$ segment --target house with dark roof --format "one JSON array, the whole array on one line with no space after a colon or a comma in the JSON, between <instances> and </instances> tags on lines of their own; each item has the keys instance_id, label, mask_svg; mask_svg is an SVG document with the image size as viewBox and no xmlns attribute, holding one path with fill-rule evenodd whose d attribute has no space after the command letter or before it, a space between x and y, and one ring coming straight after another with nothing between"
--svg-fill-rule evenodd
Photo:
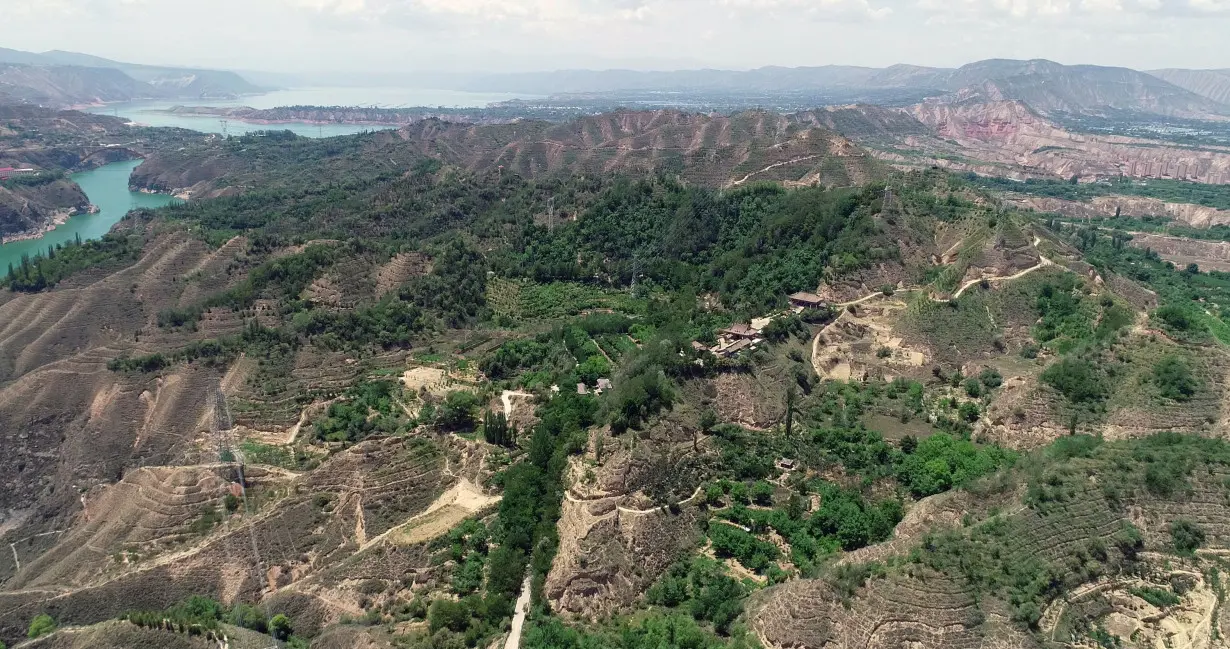
<instances>
[{"instance_id":1,"label":"house with dark roof","mask_svg":"<svg viewBox=\"0 0 1230 649\"><path fill-rule=\"evenodd\" d=\"M750 340L759 336L761 333L747 324L739 323L722 330L719 334L733 338Z\"/></svg>"},{"instance_id":2,"label":"house with dark roof","mask_svg":"<svg viewBox=\"0 0 1230 649\"><path fill-rule=\"evenodd\" d=\"M789 300L792 306L804 308L823 308L827 303L819 296L813 293L807 292L798 292L789 296Z\"/></svg>"}]
</instances>

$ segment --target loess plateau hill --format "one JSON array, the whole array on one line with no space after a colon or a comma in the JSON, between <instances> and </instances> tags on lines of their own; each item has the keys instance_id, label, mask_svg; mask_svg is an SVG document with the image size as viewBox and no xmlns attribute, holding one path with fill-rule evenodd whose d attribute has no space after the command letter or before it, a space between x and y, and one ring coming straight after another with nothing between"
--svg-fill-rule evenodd
<instances>
[{"instance_id":1,"label":"loess plateau hill","mask_svg":"<svg viewBox=\"0 0 1230 649\"><path fill-rule=\"evenodd\" d=\"M920 127L903 113L847 109L783 116L755 111L719 117L670 111L622 111L566 121L462 126L428 119L391 131L315 140L277 132L149 145L132 185L191 194L190 202L128 214L103 240L65 247L9 273L0 295L0 642L22 647L291 647L446 648L502 646L514 628L524 649L996 647L1223 647L1230 510L1230 331L1221 308L1230 302L1230 275L1166 261L1137 228L1027 209L1032 196L936 167L893 168L857 140ZM515 604L528 587L528 613Z\"/></svg>"}]
</instances>

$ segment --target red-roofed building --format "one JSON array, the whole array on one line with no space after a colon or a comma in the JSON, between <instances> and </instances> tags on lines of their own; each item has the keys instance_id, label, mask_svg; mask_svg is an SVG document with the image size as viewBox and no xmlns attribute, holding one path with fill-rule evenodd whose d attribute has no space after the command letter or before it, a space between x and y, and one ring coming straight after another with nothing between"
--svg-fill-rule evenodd
<instances>
[{"instance_id":1,"label":"red-roofed building","mask_svg":"<svg viewBox=\"0 0 1230 649\"><path fill-rule=\"evenodd\" d=\"M36 173L36 169L26 168L22 168L4 167L0 169L0 181L14 176L25 175L30 175Z\"/></svg>"}]
</instances>

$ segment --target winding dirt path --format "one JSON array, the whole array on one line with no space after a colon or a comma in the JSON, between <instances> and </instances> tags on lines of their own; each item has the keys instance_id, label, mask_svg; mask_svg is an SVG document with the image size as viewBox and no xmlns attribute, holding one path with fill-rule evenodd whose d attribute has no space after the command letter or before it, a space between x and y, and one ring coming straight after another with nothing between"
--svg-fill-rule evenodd
<instances>
[{"instance_id":1,"label":"winding dirt path","mask_svg":"<svg viewBox=\"0 0 1230 649\"><path fill-rule=\"evenodd\" d=\"M971 280L960 287L956 293L950 298L945 300L935 300L945 302L959 298L967 288L984 281L991 282L1011 281L1048 266L1055 265L1048 258L1040 257L1040 262L1034 266L1009 276L997 276L982 278Z\"/></svg>"},{"instance_id":2,"label":"winding dirt path","mask_svg":"<svg viewBox=\"0 0 1230 649\"><path fill-rule=\"evenodd\" d=\"M777 163L771 164L762 169L750 173L738 180L731 182L729 186L735 187L745 183L754 176L761 174L776 168L823 157L819 154L812 154L814 155L805 156Z\"/></svg>"},{"instance_id":3,"label":"winding dirt path","mask_svg":"<svg viewBox=\"0 0 1230 649\"><path fill-rule=\"evenodd\" d=\"M957 299L970 287L983 282L995 283L1015 280L1038 270L1051 266L1057 265L1048 258L1039 253L1039 263L1031 267L1011 275L976 278L965 283L950 298L933 298L934 302L947 303ZM812 353L812 365L817 374L822 377L826 376L826 372L822 371L819 361L819 343L826 327L813 338ZM854 300L833 305L838 308L843 308L864 303L879 297L889 297L884 295L882 289ZM908 287L895 291L895 293L921 291L924 287ZM1036 250L1041 240L1035 236L1032 246ZM1058 266L1067 270L1064 266Z\"/></svg>"},{"instance_id":4,"label":"winding dirt path","mask_svg":"<svg viewBox=\"0 0 1230 649\"><path fill-rule=\"evenodd\" d=\"M513 410L512 397L514 396L531 398L535 395L521 391L516 391L506 390L502 393L501 398L503 405L506 419L511 420Z\"/></svg>"},{"instance_id":5,"label":"winding dirt path","mask_svg":"<svg viewBox=\"0 0 1230 649\"><path fill-rule=\"evenodd\" d=\"M576 503L589 503L610 498L618 498L625 494L617 494L592 498L577 498L570 490L565 492L565 497L568 501ZM619 512L634 515L647 515L662 511L665 507L656 507L644 510L637 510L617 505L616 508ZM698 498L701 494L703 490L703 486L698 486L690 498L677 502L675 505L681 507L689 504Z\"/></svg>"},{"instance_id":6,"label":"winding dirt path","mask_svg":"<svg viewBox=\"0 0 1230 649\"><path fill-rule=\"evenodd\" d=\"M501 501L502 496L487 496L468 478L461 478L458 483L438 497L427 509L360 545L359 551L364 550L395 534L401 533L405 536L399 541L410 544L429 540L445 533L473 514Z\"/></svg>"}]
</instances>

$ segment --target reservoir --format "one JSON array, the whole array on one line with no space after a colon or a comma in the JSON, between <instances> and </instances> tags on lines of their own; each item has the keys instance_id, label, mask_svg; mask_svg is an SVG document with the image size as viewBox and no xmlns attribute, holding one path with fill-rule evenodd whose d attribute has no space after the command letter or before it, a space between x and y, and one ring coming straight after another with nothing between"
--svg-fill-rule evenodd
<instances>
[{"instance_id":1,"label":"reservoir","mask_svg":"<svg viewBox=\"0 0 1230 649\"><path fill-rule=\"evenodd\" d=\"M82 240L97 239L109 231L112 226L131 210L139 208L154 208L167 205L177 200L170 196L129 191L128 182L132 171L140 164L141 160L134 160L109 164L96 169L71 175L71 179L81 187L91 203L100 209L96 214L76 214L54 230L37 239L15 241L0 245L0 272L5 272L9 263L18 266L23 254L34 255L41 252L45 255L49 245L72 242L78 234Z\"/></svg>"},{"instance_id":2,"label":"reservoir","mask_svg":"<svg viewBox=\"0 0 1230 649\"><path fill-rule=\"evenodd\" d=\"M418 107L482 107L492 103L531 96L494 93L478 93L444 90L401 88L308 88L276 91L264 94L223 100L189 99L130 102L88 108L87 112L122 117L144 126L185 128L207 133L223 133L222 121L216 116L177 115L165 111L176 106L247 107L262 109L301 105L395 108ZM301 136L314 137L327 137L379 130L380 126L341 124L318 125L299 122L268 124L255 124L228 118L225 132L231 135L240 135L259 130L290 130Z\"/></svg>"}]
</instances>

